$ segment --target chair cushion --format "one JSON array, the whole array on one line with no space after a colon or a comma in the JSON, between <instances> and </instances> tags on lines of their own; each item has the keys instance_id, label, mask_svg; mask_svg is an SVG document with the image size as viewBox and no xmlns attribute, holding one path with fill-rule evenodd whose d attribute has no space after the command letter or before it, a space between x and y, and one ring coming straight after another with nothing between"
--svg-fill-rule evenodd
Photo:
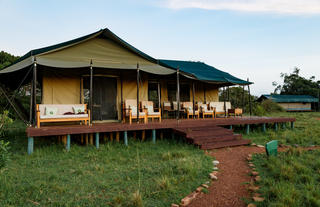
<instances>
[{"instance_id":1,"label":"chair cushion","mask_svg":"<svg viewBox=\"0 0 320 207\"><path fill-rule=\"evenodd\" d=\"M149 113L148 111L148 115L155 116L160 115L160 112L151 112Z\"/></svg>"},{"instance_id":2,"label":"chair cushion","mask_svg":"<svg viewBox=\"0 0 320 207\"><path fill-rule=\"evenodd\" d=\"M154 111L153 106L149 105L150 106L146 106L148 114L155 112Z\"/></svg>"}]
</instances>

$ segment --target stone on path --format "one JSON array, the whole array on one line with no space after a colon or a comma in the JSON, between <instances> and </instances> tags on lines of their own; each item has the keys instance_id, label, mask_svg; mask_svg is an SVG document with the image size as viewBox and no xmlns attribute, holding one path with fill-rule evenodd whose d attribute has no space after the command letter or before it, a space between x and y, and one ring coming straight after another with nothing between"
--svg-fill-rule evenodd
<instances>
[{"instance_id":1,"label":"stone on path","mask_svg":"<svg viewBox=\"0 0 320 207\"><path fill-rule=\"evenodd\" d=\"M253 200L256 202L261 202L265 200L264 198L260 197L253 197Z\"/></svg>"},{"instance_id":2,"label":"stone on path","mask_svg":"<svg viewBox=\"0 0 320 207\"><path fill-rule=\"evenodd\" d=\"M263 145L257 145L257 147L261 148L265 148L264 147Z\"/></svg>"},{"instance_id":3,"label":"stone on path","mask_svg":"<svg viewBox=\"0 0 320 207\"><path fill-rule=\"evenodd\" d=\"M213 166L214 164L215 166L219 164L220 162L218 160L214 160L213 162Z\"/></svg>"}]
</instances>

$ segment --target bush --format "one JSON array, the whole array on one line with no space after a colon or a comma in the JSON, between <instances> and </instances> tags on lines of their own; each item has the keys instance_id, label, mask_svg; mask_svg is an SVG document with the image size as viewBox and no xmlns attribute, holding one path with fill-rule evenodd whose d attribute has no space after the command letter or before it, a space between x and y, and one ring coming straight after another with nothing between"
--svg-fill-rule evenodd
<instances>
[{"instance_id":1,"label":"bush","mask_svg":"<svg viewBox=\"0 0 320 207\"><path fill-rule=\"evenodd\" d=\"M261 105L267 113L278 112L283 112L285 111L284 108L283 108L279 105L271 100L265 100L261 102Z\"/></svg>"},{"instance_id":2,"label":"bush","mask_svg":"<svg viewBox=\"0 0 320 207\"><path fill-rule=\"evenodd\" d=\"M12 123L14 121L8 116L9 112L8 111L4 111L3 114L0 114L0 138L4 136L5 130L8 126L8 125Z\"/></svg>"},{"instance_id":3,"label":"bush","mask_svg":"<svg viewBox=\"0 0 320 207\"><path fill-rule=\"evenodd\" d=\"M4 142L4 140L0 140L0 169L1 169L6 166L6 165L9 160L9 142Z\"/></svg>"}]
</instances>

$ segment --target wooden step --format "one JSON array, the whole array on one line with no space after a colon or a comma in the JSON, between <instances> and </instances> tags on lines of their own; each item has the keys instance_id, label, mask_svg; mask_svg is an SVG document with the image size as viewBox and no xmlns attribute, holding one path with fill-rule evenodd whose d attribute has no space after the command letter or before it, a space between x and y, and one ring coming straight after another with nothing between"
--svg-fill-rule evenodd
<instances>
[{"instance_id":1,"label":"wooden step","mask_svg":"<svg viewBox=\"0 0 320 207\"><path fill-rule=\"evenodd\" d=\"M203 144L215 143L224 141L239 140L242 138L242 135L237 134L234 134L230 135L225 135L221 136L221 135L214 137L210 136L206 137L196 138L193 139L193 143L200 145Z\"/></svg>"},{"instance_id":2,"label":"wooden step","mask_svg":"<svg viewBox=\"0 0 320 207\"><path fill-rule=\"evenodd\" d=\"M215 143L211 144L201 145L201 147L200 148L204 150L213 149L215 149L227 147L231 147L245 145L250 144L251 142L250 140L246 140L243 139L239 140L235 140L220 142Z\"/></svg>"},{"instance_id":3,"label":"wooden step","mask_svg":"<svg viewBox=\"0 0 320 207\"><path fill-rule=\"evenodd\" d=\"M225 130L213 131L207 130L209 131L195 132L187 133L186 136L187 138L191 137L189 138L206 137L213 136L213 137L217 136L226 135L233 135L233 131L231 130Z\"/></svg>"}]
</instances>

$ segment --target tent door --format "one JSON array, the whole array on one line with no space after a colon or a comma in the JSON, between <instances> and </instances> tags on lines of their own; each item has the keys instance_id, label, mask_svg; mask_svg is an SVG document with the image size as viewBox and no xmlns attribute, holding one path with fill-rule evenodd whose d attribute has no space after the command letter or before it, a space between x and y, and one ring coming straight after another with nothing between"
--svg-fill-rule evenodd
<instances>
[{"instance_id":1,"label":"tent door","mask_svg":"<svg viewBox=\"0 0 320 207\"><path fill-rule=\"evenodd\" d=\"M93 80L93 120L117 120L117 109L116 105L117 95L117 80L116 78L104 77L94 77Z\"/></svg>"}]
</instances>

